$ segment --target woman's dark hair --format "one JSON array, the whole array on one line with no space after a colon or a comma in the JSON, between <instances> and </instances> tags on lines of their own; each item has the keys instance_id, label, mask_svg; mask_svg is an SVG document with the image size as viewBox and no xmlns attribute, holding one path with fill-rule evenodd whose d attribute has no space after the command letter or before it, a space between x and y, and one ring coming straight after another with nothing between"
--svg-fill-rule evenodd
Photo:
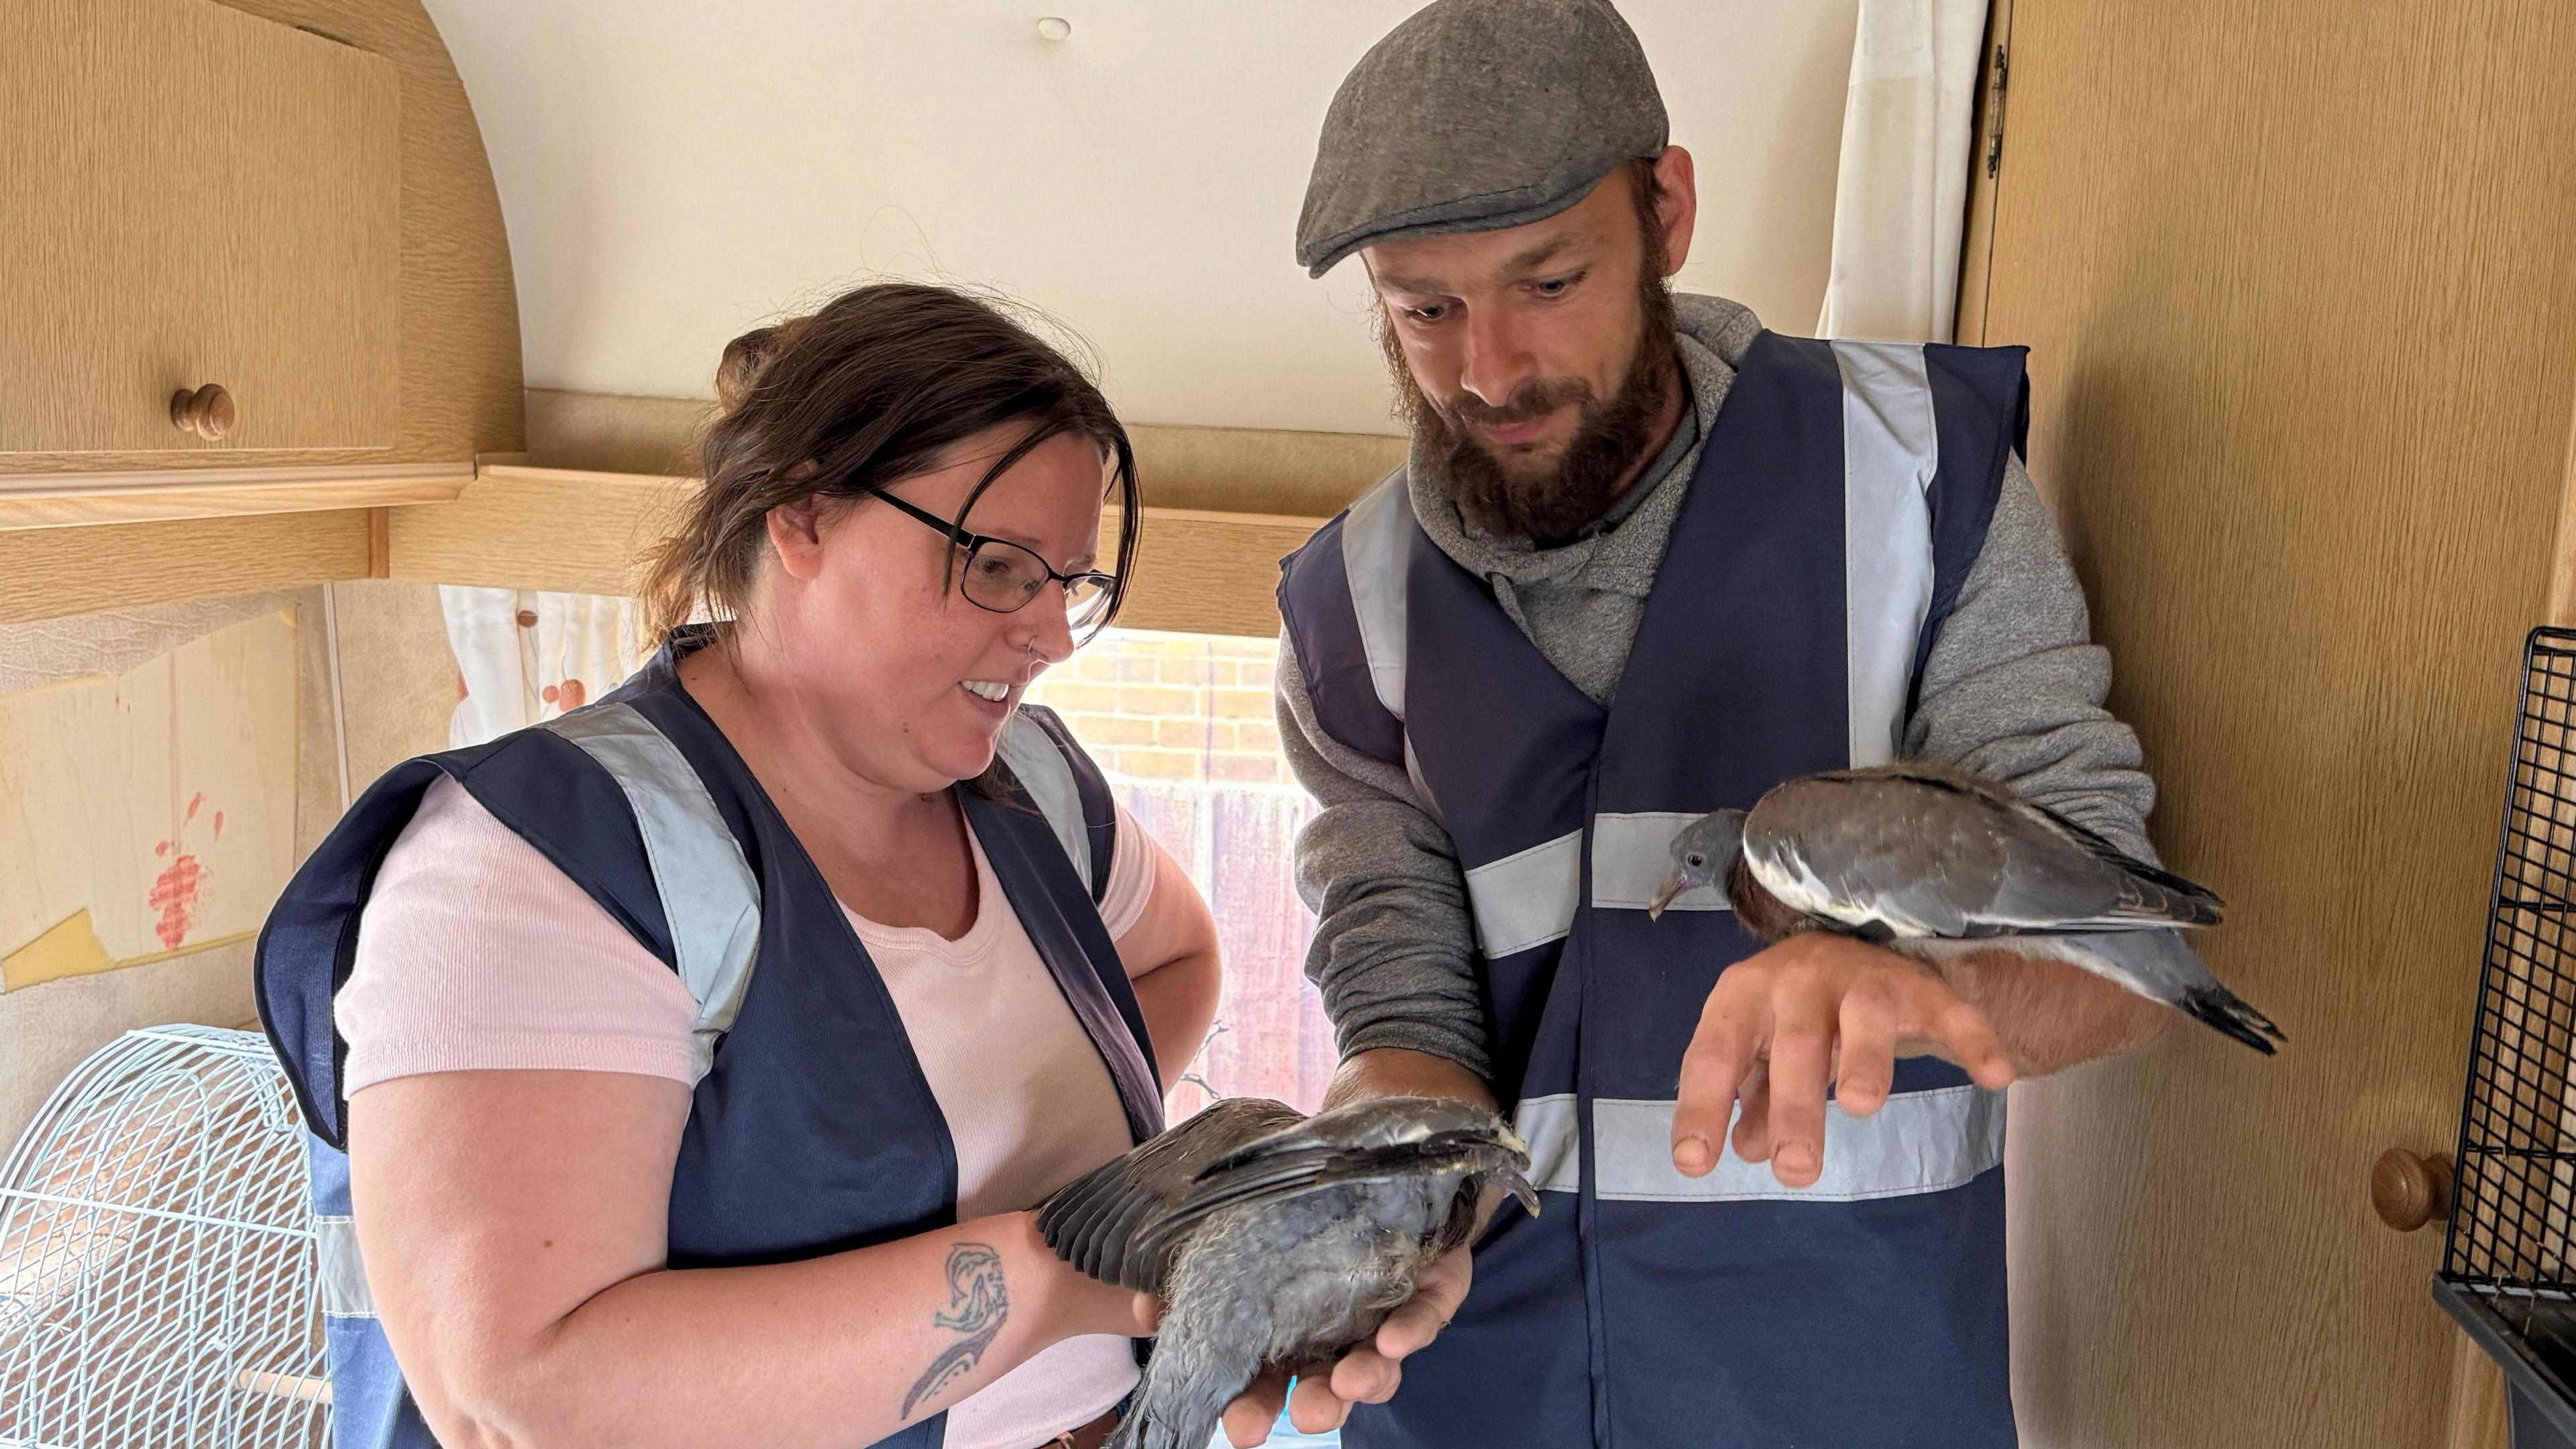
<instances>
[{"instance_id":1,"label":"woman's dark hair","mask_svg":"<svg viewBox=\"0 0 2576 1449\"><path fill-rule=\"evenodd\" d=\"M745 334L726 346L716 377L719 411L699 442L704 487L687 506L677 529L649 554L643 598L653 638L688 621L701 607L718 620L740 617L760 576L769 511L808 499L856 500L937 467L947 449L980 432L1004 424L1025 424L1029 430L987 469L953 521L959 524L993 482L1042 442L1066 432L1091 440L1111 468L1119 502L1116 578L1102 619L1115 618L1131 574L1141 516L1131 443L1104 396L1083 369L993 304L944 287L907 283L860 286L811 314Z\"/></svg>"}]
</instances>

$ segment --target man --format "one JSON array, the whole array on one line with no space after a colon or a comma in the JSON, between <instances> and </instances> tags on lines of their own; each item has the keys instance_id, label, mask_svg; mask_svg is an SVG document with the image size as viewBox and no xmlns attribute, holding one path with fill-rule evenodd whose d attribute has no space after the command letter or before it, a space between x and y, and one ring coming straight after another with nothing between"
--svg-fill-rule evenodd
<instances>
[{"instance_id":1,"label":"man","mask_svg":"<svg viewBox=\"0 0 2576 1449\"><path fill-rule=\"evenodd\" d=\"M1713 899L1650 923L1645 912L1679 823L1811 770L1917 755L1998 776L2142 856L2152 791L2131 732L2103 711L2109 660L2089 639L2085 603L2016 452L2027 409L2020 350L1831 344L1772 335L1737 303L1668 293L1699 218L1694 179L1633 34L1603 0L1440 0L1388 34L1349 75L1329 110L1297 235L1313 275L1357 253L1378 293L1385 349L1413 439L1409 462L1285 563L1278 707L1290 761L1324 808L1298 842L1300 884L1321 918L1310 961L1345 1054L1330 1100L1413 1091L1501 1102L1532 1146L1543 1214L1503 1208L1465 1266L1399 1312L1375 1347L1301 1383L1291 1418L1314 1429L1367 1401L1345 1430L1352 1446L1990 1446L2011 1444L2003 1249L2002 1086L2151 1039L2160 1011L2073 968L1974 956L1935 972L1862 942L1803 936L1761 951ZM1228 1421L1241 1443L1278 1398L1270 1385Z\"/></svg>"}]
</instances>

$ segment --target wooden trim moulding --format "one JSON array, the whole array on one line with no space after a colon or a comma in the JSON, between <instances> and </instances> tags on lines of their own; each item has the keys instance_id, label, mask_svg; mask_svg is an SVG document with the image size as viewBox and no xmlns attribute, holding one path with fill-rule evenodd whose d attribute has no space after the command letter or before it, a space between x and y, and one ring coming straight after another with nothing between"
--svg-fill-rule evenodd
<instances>
[{"instance_id":1,"label":"wooden trim moulding","mask_svg":"<svg viewBox=\"0 0 2576 1449\"><path fill-rule=\"evenodd\" d=\"M358 509L137 522L110 527L0 530L0 623L54 618L189 599L221 598L363 577L367 564L367 511Z\"/></svg>"},{"instance_id":2,"label":"wooden trim moulding","mask_svg":"<svg viewBox=\"0 0 2576 1449\"><path fill-rule=\"evenodd\" d=\"M1972 122L1972 146L1953 341L1961 345L1984 345L1993 253L1993 227L2004 162L2003 126L2009 114L2010 41L2013 0L1991 0L1978 71L1979 82Z\"/></svg>"},{"instance_id":3,"label":"wooden trim moulding","mask_svg":"<svg viewBox=\"0 0 2576 1449\"><path fill-rule=\"evenodd\" d=\"M471 462L416 464L167 470L114 473L48 473L0 474L0 532L368 508L441 502L457 498L476 477Z\"/></svg>"},{"instance_id":4,"label":"wooden trim moulding","mask_svg":"<svg viewBox=\"0 0 2576 1449\"><path fill-rule=\"evenodd\" d=\"M393 578L461 585L614 594L633 593L641 554L670 524L675 508L698 486L695 479L498 464L484 467L477 481L453 501L390 509L386 518L387 574ZM1323 518L1148 506L1144 511L1136 573L1120 623L1126 628L1273 637L1279 626L1274 597L1279 558L1304 543ZM1114 510L1104 517L1103 535L1114 537L1118 519Z\"/></svg>"},{"instance_id":5,"label":"wooden trim moulding","mask_svg":"<svg viewBox=\"0 0 2576 1449\"><path fill-rule=\"evenodd\" d=\"M455 500L389 510L386 528L386 577L444 584L607 594L633 594L640 555L668 526L674 508L696 489L698 480L665 476L488 464Z\"/></svg>"},{"instance_id":6,"label":"wooden trim moulding","mask_svg":"<svg viewBox=\"0 0 2576 1449\"><path fill-rule=\"evenodd\" d=\"M1297 517L1329 517L1405 461L1409 443L1401 435L1129 423L1143 497L1150 507ZM684 474L696 468L695 442L714 405L707 401L531 389L526 392L529 461L549 468L631 474Z\"/></svg>"},{"instance_id":7,"label":"wooden trim moulding","mask_svg":"<svg viewBox=\"0 0 2576 1449\"><path fill-rule=\"evenodd\" d=\"M365 469L248 469L188 474L17 475L0 479L0 593L0 620L58 617L116 607L358 578L611 594L634 593L640 560L699 484L691 478L548 468L486 461L479 465L406 465ZM1131 593L1119 622L1132 628L1233 635L1275 636L1277 560L1301 545L1324 520L1320 516L1147 505ZM1115 537L1115 509L1104 516L1104 534Z\"/></svg>"}]
</instances>

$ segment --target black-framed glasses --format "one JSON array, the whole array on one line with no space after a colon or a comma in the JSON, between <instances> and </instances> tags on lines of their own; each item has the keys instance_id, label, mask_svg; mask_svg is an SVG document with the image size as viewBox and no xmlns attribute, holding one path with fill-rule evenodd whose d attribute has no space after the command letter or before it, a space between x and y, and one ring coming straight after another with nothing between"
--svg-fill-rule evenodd
<instances>
[{"instance_id":1,"label":"black-framed glasses","mask_svg":"<svg viewBox=\"0 0 2576 1449\"><path fill-rule=\"evenodd\" d=\"M1064 585L1068 626L1080 637L1084 637L1102 621L1117 581L1115 576L1097 571L1059 572L1034 551L1008 540L976 534L881 490L872 496L945 536L965 551L958 587L970 603L992 612L1008 614L1027 606L1050 581Z\"/></svg>"}]
</instances>

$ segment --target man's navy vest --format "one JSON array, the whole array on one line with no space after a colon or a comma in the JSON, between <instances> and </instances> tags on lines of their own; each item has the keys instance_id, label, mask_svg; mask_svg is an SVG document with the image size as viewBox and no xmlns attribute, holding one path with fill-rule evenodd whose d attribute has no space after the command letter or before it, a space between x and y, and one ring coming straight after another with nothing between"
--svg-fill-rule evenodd
<instances>
[{"instance_id":1,"label":"man's navy vest","mask_svg":"<svg viewBox=\"0 0 2576 1449\"><path fill-rule=\"evenodd\" d=\"M698 1079L672 1182L667 1239L671 1266L727 1266L807 1259L935 1230L956 1222L957 1167L953 1143L888 992L826 883L735 750L676 681L674 663L707 635L684 630L633 681L588 708L482 746L409 761L375 782L294 876L260 935L256 967L261 1016L308 1119L335 1427L339 1449L433 1449L376 1318L351 1229L340 1041L330 1003L351 969L360 915L383 859L436 778L452 777L502 822L533 844L688 984L697 1001ZM1001 752L1020 788L1008 802L960 788L956 794L1012 909L1108 1066L1135 1141L1161 1130L1163 1112L1148 1038L1132 991L1095 906L1107 877L1116 821L1104 781L1052 714L1025 707L1006 730ZM945 1427L939 1414L880 1443L936 1449Z\"/></svg>"},{"instance_id":2,"label":"man's navy vest","mask_svg":"<svg viewBox=\"0 0 2576 1449\"><path fill-rule=\"evenodd\" d=\"M1474 578L1422 533L1400 473L1364 497L1286 562L1280 608L1320 726L1347 746L1408 771L1453 838L1468 887L1495 1050L1496 1090L1532 1148L1542 1216L1506 1211L1478 1246L1474 1290L1437 1343L1405 1361L1403 1390L1385 1407L1359 1406L1344 1434L1353 1449L1514 1446L1987 1449L2011 1444L2002 1183L2003 1101L1932 1058L1901 1061L1888 1105L1867 1120L1831 1112L1822 1180L1795 1191L1729 1154L1708 1178L1686 1179L1670 1163L1669 1131L1680 1060L1719 971L1757 949L1714 891L1692 892L1656 922L1645 916L1680 824L1807 772L1892 758L1927 655L1979 551L2027 412L2022 350L1810 341L1763 333L1749 349L1713 423L1609 710L1565 680Z\"/></svg>"}]
</instances>

